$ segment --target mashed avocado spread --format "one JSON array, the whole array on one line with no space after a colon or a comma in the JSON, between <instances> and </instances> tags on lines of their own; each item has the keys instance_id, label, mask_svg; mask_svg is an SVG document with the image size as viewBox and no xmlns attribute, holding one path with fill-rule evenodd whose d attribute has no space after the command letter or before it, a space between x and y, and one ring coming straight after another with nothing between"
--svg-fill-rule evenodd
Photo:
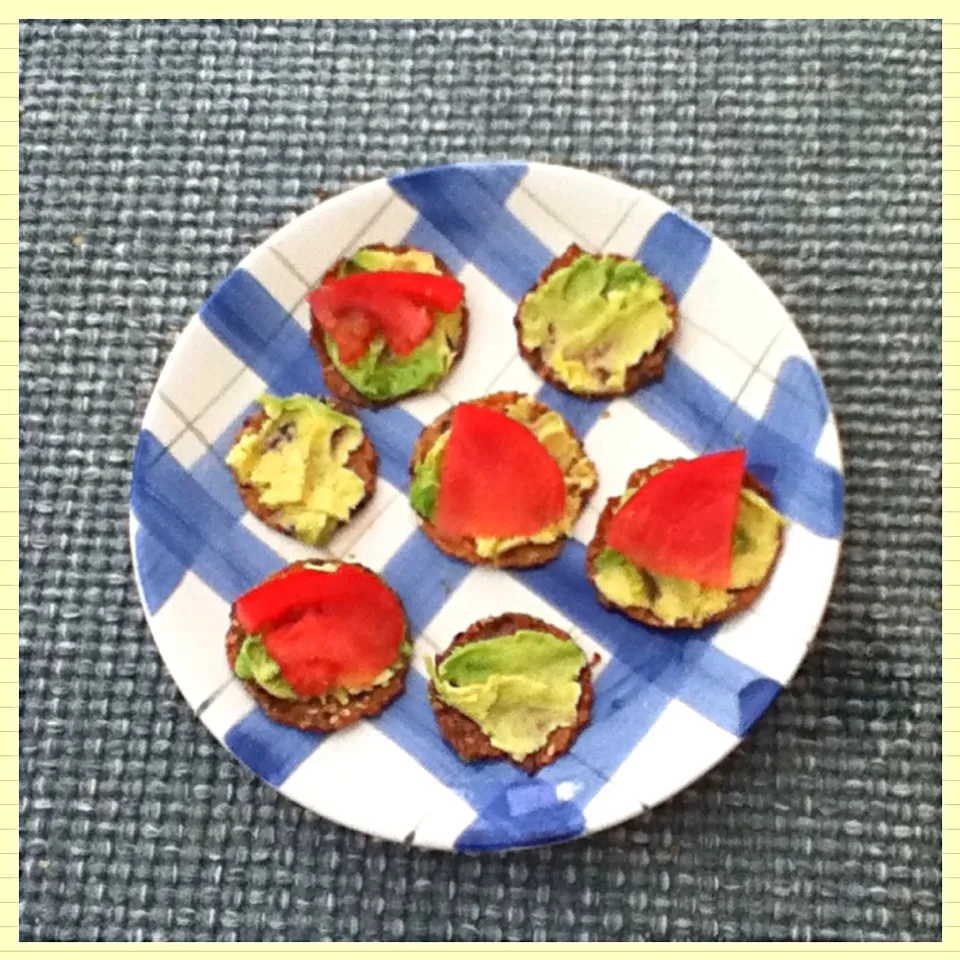
<instances>
[{"instance_id":1,"label":"mashed avocado spread","mask_svg":"<svg viewBox=\"0 0 960 960\"><path fill-rule=\"evenodd\" d=\"M559 414L548 410L526 397L522 397L503 411L513 419L527 426L558 463L564 475L567 493L564 515L560 520L530 537L497 538L476 538L475 543L477 552L481 557L492 558L526 543L541 545L552 543L569 533L579 516L583 491L591 488L596 483L596 471L594 466L582 452L579 443ZM448 431L442 434L415 470L414 480L410 490L410 503L419 514L429 520L433 519L442 470L443 451L450 435Z\"/></svg>"},{"instance_id":2,"label":"mashed avocado spread","mask_svg":"<svg viewBox=\"0 0 960 960\"><path fill-rule=\"evenodd\" d=\"M427 669L439 699L474 720L488 737L493 745L519 761L543 747L553 730L575 724L581 689L578 676L586 663L585 655L573 641L535 630L520 630L514 633L457 647L437 666L432 659L427 661Z\"/></svg>"},{"instance_id":3,"label":"mashed avocado spread","mask_svg":"<svg viewBox=\"0 0 960 960\"><path fill-rule=\"evenodd\" d=\"M528 350L539 350L543 361L561 381L572 389L585 392L624 389L628 369L636 365L673 327L670 314L662 299L663 285L636 261L619 262L612 257L583 254L571 264L554 272L522 301L519 315L522 344Z\"/></svg>"},{"instance_id":4,"label":"mashed avocado spread","mask_svg":"<svg viewBox=\"0 0 960 960\"><path fill-rule=\"evenodd\" d=\"M421 389L430 389L450 370L454 357L454 345L459 340L462 328L462 306L451 313L434 313L434 327L429 336L407 356L397 356L390 351L383 337L376 337L365 355L354 364L348 365L341 361L336 343L331 336L325 334L325 347L332 364L354 388L370 400L383 401ZM435 274L442 273L431 253L412 250L402 254L379 250L361 249L341 266L340 276L358 272L396 270Z\"/></svg>"},{"instance_id":5,"label":"mashed avocado spread","mask_svg":"<svg viewBox=\"0 0 960 960\"><path fill-rule=\"evenodd\" d=\"M247 636L237 656L233 670L239 678L253 681L273 696L287 700L296 700L300 699L283 677L279 665L269 655L260 635ZM398 660L377 676L369 686L364 688L353 688L339 687L331 690L324 696L335 698L340 704L346 704L352 696L374 687L385 685L406 662L412 649L408 640L401 645Z\"/></svg>"},{"instance_id":6,"label":"mashed avocado spread","mask_svg":"<svg viewBox=\"0 0 960 960\"><path fill-rule=\"evenodd\" d=\"M283 399L264 394L259 400L266 417L258 430L241 437L227 455L226 462L235 472L241 483L255 486L262 505L273 511L276 522L292 529L298 538L309 544L322 545L365 496L365 486L360 477L346 466L349 456L364 441L360 422L309 396L299 394Z\"/></svg>"},{"instance_id":7,"label":"mashed avocado spread","mask_svg":"<svg viewBox=\"0 0 960 960\"><path fill-rule=\"evenodd\" d=\"M595 560L595 584L599 591L617 606L623 608L636 606L649 609L665 624L674 625L680 621L688 621L694 626L699 626L712 617L724 611L734 603L735 597L731 591L753 586L762 582L774 561L779 545L783 519L762 497L747 489L741 489L738 518L735 525L730 589L707 587L690 580L656 574L640 569L622 554L608 547ZM628 490L621 500L621 507L638 487Z\"/></svg>"}]
</instances>

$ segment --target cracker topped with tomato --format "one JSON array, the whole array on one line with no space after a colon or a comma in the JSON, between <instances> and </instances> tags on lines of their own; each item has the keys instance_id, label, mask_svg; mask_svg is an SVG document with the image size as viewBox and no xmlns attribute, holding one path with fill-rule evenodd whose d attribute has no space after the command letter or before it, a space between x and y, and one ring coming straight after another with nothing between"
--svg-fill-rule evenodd
<instances>
[{"instance_id":1,"label":"cracker topped with tomato","mask_svg":"<svg viewBox=\"0 0 960 960\"><path fill-rule=\"evenodd\" d=\"M468 329L468 316L463 287L437 255L409 246L375 244L361 248L348 257L342 258L326 273L319 287L307 294L312 316L312 341L322 365L326 385L332 394L352 403L374 407L387 405L414 394L432 391L448 375L464 351Z\"/></svg>"},{"instance_id":2,"label":"cracker topped with tomato","mask_svg":"<svg viewBox=\"0 0 960 960\"><path fill-rule=\"evenodd\" d=\"M570 425L557 413L534 398L521 393L501 392L455 406L425 428L415 445L411 463L410 502L422 519L424 532L443 552L474 564L498 567L530 567L542 565L557 556L597 485L597 471Z\"/></svg>"},{"instance_id":3,"label":"cracker topped with tomato","mask_svg":"<svg viewBox=\"0 0 960 960\"><path fill-rule=\"evenodd\" d=\"M230 666L271 720L307 730L333 731L380 712L403 691L411 653L407 619L400 599L380 577L361 565L319 560L295 563L279 571L234 601L226 644Z\"/></svg>"},{"instance_id":4,"label":"cracker topped with tomato","mask_svg":"<svg viewBox=\"0 0 960 960\"><path fill-rule=\"evenodd\" d=\"M608 500L587 553L587 573L602 603L648 626L673 628L696 628L726 619L753 603L769 581L782 548L785 519L774 509L770 492L746 471L743 449L709 454L690 460L661 460L630 475L624 495Z\"/></svg>"}]
</instances>

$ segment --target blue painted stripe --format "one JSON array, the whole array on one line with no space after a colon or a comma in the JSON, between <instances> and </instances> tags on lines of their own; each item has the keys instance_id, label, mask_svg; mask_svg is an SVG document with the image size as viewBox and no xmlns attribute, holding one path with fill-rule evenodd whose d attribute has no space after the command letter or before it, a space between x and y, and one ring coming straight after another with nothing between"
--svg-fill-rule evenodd
<instances>
[{"instance_id":1,"label":"blue painted stripe","mask_svg":"<svg viewBox=\"0 0 960 960\"><path fill-rule=\"evenodd\" d=\"M829 414L829 406L821 380L814 368L799 357L789 357L781 366L776 379L774 390L763 416L763 422L770 430L791 441L804 450L811 451L815 449Z\"/></svg>"},{"instance_id":2,"label":"blue painted stripe","mask_svg":"<svg viewBox=\"0 0 960 960\"><path fill-rule=\"evenodd\" d=\"M427 220L419 215L403 239L402 243L416 247L423 250L427 250L439 256L452 273L459 274L467 262L457 248Z\"/></svg>"},{"instance_id":3,"label":"blue painted stripe","mask_svg":"<svg viewBox=\"0 0 960 960\"><path fill-rule=\"evenodd\" d=\"M517 300L534 285L539 275L553 258L552 252L518 219L505 209L501 197L491 192L491 179L497 183L505 183L503 172L487 172L466 166L448 166L395 177L390 182L394 190L419 211L421 215L459 251L462 257L475 265L511 298Z\"/></svg>"},{"instance_id":4,"label":"blue painted stripe","mask_svg":"<svg viewBox=\"0 0 960 960\"><path fill-rule=\"evenodd\" d=\"M526 163L518 162L484 162L450 165L459 169L468 171L473 178L489 193L492 198L502 205L506 203L516 187L525 177L529 169Z\"/></svg>"},{"instance_id":5,"label":"blue painted stripe","mask_svg":"<svg viewBox=\"0 0 960 960\"><path fill-rule=\"evenodd\" d=\"M162 566L138 561L138 566L147 573L144 593L165 600L173 580L172 557L182 566L176 583L189 568L229 603L283 565L283 560L251 533L175 459L149 431L142 431L135 454L130 503L140 525L149 534L150 540L141 539L140 546L147 548L154 542L159 543L168 556Z\"/></svg>"},{"instance_id":6,"label":"blue painted stripe","mask_svg":"<svg viewBox=\"0 0 960 960\"><path fill-rule=\"evenodd\" d=\"M137 565L137 573L148 611L152 614L158 611L178 586L187 570L192 557L177 554L171 551L145 527L140 526L135 537L134 547Z\"/></svg>"},{"instance_id":7,"label":"blue painted stripe","mask_svg":"<svg viewBox=\"0 0 960 960\"><path fill-rule=\"evenodd\" d=\"M762 675L714 647L709 642L718 630L715 626L694 631L658 630L638 624L604 608L598 602L594 587L585 576L586 546L570 539L557 559L548 566L527 571L514 571L513 576L550 603L611 654L613 659L601 677L608 684L629 684L634 702L632 721L645 729L652 724L663 705L662 699L625 674L629 672L660 689L667 697L676 696L723 728L737 734L742 725L739 703L734 699L741 689ZM615 749L608 757L602 747L589 757L591 765L602 773L611 774L623 759Z\"/></svg>"},{"instance_id":8,"label":"blue painted stripe","mask_svg":"<svg viewBox=\"0 0 960 960\"><path fill-rule=\"evenodd\" d=\"M200 309L200 319L239 359L255 369L265 355L269 355L272 343L286 324L290 321L290 316L258 280L245 270L237 269L230 273L215 289Z\"/></svg>"},{"instance_id":9,"label":"blue painted stripe","mask_svg":"<svg viewBox=\"0 0 960 960\"><path fill-rule=\"evenodd\" d=\"M537 399L559 413L571 426L579 438L583 440L610 404L605 401L583 399L559 390L547 382L537 392Z\"/></svg>"},{"instance_id":10,"label":"blue painted stripe","mask_svg":"<svg viewBox=\"0 0 960 960\"><path fill-rule=\"evenodd\" d=\"M283 396L295 393L322 395L326 392L318 359L306 332L269 294L254 277L242 270L236 270L221 284L200 310L201 320L223 343L266 383L269 390Z\"/></svg>"},{"instance_id":11,"label":"blue painted stripe","mask_svg":"<svg viewBox=\"0 0 960 960\"><path fill-rule=\"evenodd\" d=\"M617 661L612 661L595 682L595 702L591 722L581 732L571 751L572 755L581 759L608 780L612 777L641 741L672 699L661 687Z\"/></svg>"},{"instance_id":12,"label":"blue painted stripe","mask_svg":"<svg viewBox=\"0 0 960 960\"><path fill-rule=\"evenodd\" d=\"M641 410L698 454L709 449L712 438L718 434L725 419L734 405L732 399L716 388L671 351L667 358L663 379L633 394L631 399ZM642 454L638 466L643 462Z\"/></svg>"},{"instance_id":13,"label":"blue painted stripe","mask_svg":"<svg viewBox=\"0 0 960 960\"><path fill-rule=\"evenodd\" d=\"M427 681L419 674L412 670L408 675L406 693L381 715L369 721L394 742L412 756L439 781L462 796L477 812L477 818L462 834L456 844L459 849L491 850L570 838L582 834L584 827L582 807L605 783L597 773L569 754L532 778L506 762L464 764L440 736L427 695ZM559 800L556 788L557 783L568 783L575 794L575 800Z\"/></svg>"},{"instance_id":14,"label":"blue painted stripe","mask_svg":"<svg viewBox=\"0 0 960 960\"><path fill-rule=\"evenodd\" d=\"M663 380L637 392L631 399L648 416L690 447L695 454L740 446L748 450L748 469L772 491L777 509L819 535L836 538L842 531L843 509L843 477L836 468L816 458L813 452L826 420L828 408L820 379L813 367L799 357L785 362L762 420L756 420L675 354L668 356Z\"/></svg>"},{"instance_id":15,"label":"blue painted stripe","mask_svg":"<svg viewBox=\"0 0 960 960\"><path fill-rule=\"evenodd\" d=\"M527 165L522 163L482 163L450 165L433 168L434 173L451 169L466 172L489 193L493 200L503 205L527 172ZM404 238L403 243L433 252L439 256L454 274L459 274L468 261L457 247L425 217L419 216ZM399 175L392 180L393 184L410 175Z\"/></svg>"},{"instance_id":16,"label":"blue painted stripe","mask_svg":"<svg viewBox=\"0 0 960 960\"><path fill-rule=\"evenodd\" d=\"M417 529L405 541L393 556L382 571L383 578L399 595L407 612L414 635L421 633L465 578L471 569L468 565L441 552L426 536L421 530Z\"/></svg>"},{"instance_id":17,"label":"blue painted stripe","mask_svg":"<svg viewBox=\"0 0 960 960\"><path fill-rule=\"evenodd\" d=\"M709 450L740 446L747 450L747 469L771 490L775 507L785 515L820 536L837 537L842 533L844 506L844 480L838 469L814 456L813 450L820 437L827 414L825 395L817 373L809 364L799 358L791 358L784 365L762 418L759 422L737 406L731 408L721 427L710 441Z\"/></svg>"},{"instance_id":18,"label":"blue painted stripe","mask_svg":"<svg viewBox=\"0 0 960 960\"><path fill-rule=\"evenodd\" d=\"M377 450L379 461L379 473L399 490L404 491L409 487L409 464L415 442L423 429L423 423L400 407L392 406L375 412L358 408L353 411L360 420L367 435Z\"/></svg>"},{"instance_id":19,"label":"blue painted stripe","mask_svg":"<svg viewBox=\"0 0 960 960\"><path fill-rule=\"evenodd\" d=\"M762 677L748 683L739 693L739 706L741 721L739 736L745 735L766 711L782 689L778 683L768 678Z\"/></svg>"},{"instance_id":20,"label":"blue painted stripe","mask_svg":"<svg viewBox=\"0 0 960 960\"><path fill-rule=\"evenodd\" d=\"M686 293L709 254L712 238L702 228L675 211L669 211L661 216L648 233L635 256L646 268L669 286L678 303Z\"/></svg>"},{"instance_id":21,"label":"blue painted stripe","mask_svg":"<svg viewBox=\"0 0 960 960\"><path fill-rule=\"evenodd\" d=\"M440 736L427 693L427 680L412 668L408 673L405 694L379 716L370 719L370 723L413 757L443 784L457 791L474 806L481 806L509 786L524 781L527 775L505 763L465 765Z\"/></svg>"},{"instance_id":22,"label":"blue painted stripe","mask_svg":"<svg viewBox=\"0 0 960 960\"><path fill-rule=\"evenodd\" d=\"M786 516L821 536L835 538L842 533L844 505L843 477L836 468L814 457L806 450L774 431L764 422L756 422L739 412L724 425L724 437L730 430L736 434L738 444L747 448L747 469L771 491L775 507Z\"/></svg>"},{"instance_id":23,"label":"blue painted stripe","mask_svg":"<svg viewBox=\"0 0 960 960\"><path fill-rule=\"evenodd\" d=\"M257 706L232 727L225 736L225 744L231 752L256 774L275 787L281 786L295 769L312 753L324 738L324 734L303 731L274 722Z\"/></svg>"}]
</instances>

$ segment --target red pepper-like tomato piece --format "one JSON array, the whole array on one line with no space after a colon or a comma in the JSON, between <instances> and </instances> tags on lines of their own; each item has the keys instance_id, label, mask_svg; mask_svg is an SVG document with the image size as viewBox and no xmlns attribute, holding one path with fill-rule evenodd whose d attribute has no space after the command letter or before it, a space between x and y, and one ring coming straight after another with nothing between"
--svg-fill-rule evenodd
<instances>
[{"instance_id":1,"label":"red pepper-like tomato piece","mask_svg":"<svg viewBox=\"0 0 960 960\"><path fill-rule=\"evenodd\" d=\"M248 634L261 634L267 653L279 664L282 675L299 696L317 696L336 686L363 687L396 661L407 631L403 610L395 594L375 575L356 565L342 564L335 572L302 568L264 583L245 594L234 604L234 616Z\"/></svg>"},{"instance_id":2,"label":"red pepper-like tomato piece","mask_svg":"<svg viewBox=\"0 0 960 960\"><path fill-rule=\"evenodd\" d=\"M725 589L730 585L734 531L738 513L746 459L744 450L733 450L678 462L648 479L614 516L607 533L607 544L641 568L653 573L695 581L705 586Z\"/></svg>"},{"instance_id":3,"label":"red pepper-like tomato piece","mask_svg":"<svg viewBox=\"0 0 960 960\"><path fill-rule=\"evenodd\" d=\"M398 356L407 356L429 336L434 326L433 310L448 312L456 308L463 300L463 285L452 278L438 275L399 271L378 271L352 274L326 283L307 296L315 322L336 342L341 361L348 364L356 363L367 351L371 342L378 332L382 333L391 351Z\"/></svg>"},{"instance_id":4,"label":"red pepper-like tomato piece","mask_svg":"<svg viewBox=\"0 0 960 960\"><path fill-rule=\"evenodd\" d=\"M453 536L506 538L529 536L542 530L563 517L566 498L565 480L559 464L528 428L505 414L473 404L462 404L454 411L450 435L444 451L434 523L441 532Z\"/></svg>"}]
</instances>

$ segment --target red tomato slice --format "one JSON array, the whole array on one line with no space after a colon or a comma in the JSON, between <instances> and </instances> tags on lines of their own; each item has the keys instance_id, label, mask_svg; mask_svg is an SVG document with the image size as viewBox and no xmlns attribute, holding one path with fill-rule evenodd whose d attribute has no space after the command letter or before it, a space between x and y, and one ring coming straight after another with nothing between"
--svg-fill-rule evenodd
<instances>
[{"instance_id":1,"label":"red tomato slice","mask_svg":"<svg viewBox=\"0 0 960 960\"><path fill-rule=\"evenodd\" d=\"M461 404L454 412L450 436L444 452L435 519L436 526L442 533L453 536L502 538L533 535L563 516L566 496L564 476L558 463L527 427L504 414L474 404Z\"/></svg>"},{"instance_id":2,"label":"red tomato slice","mask_svg":"<svg viewBox=\"0 0 960 960\"><path fill-rule=\"evenodd\" d=\"M391 350L397 355L406 356L428 337L433 329L434 321L430 310L386 288L347 286L346 282L367 275L355 274L327 284L309 294L308 298L316 323L333 338L337 345L341 360L346 363L354 363L364 355L377 331L382 332Z\"/></svg>"},{"instance_id":3,"label":"red tomato slice","mask_svg":"<svg viewBox=\"0 0 960 960\"><path fill-rule=\"evenodd\" d=\"M359 309L345 309L336 315L322 303L313 305L313 315L323 330L332 336L337 346L340 359L348 365L355 363L364 356L377 333L377 326L373 317Z\"/></svg>"},{"instance_id":4,"label":"red tomato slice","mask_svg":"<svg viewBox=\"0 0 960 960\"><path fill-rule=\"evenodd\" d=\"M391 296L390 298L384 297L377 305L376 320L392 352L400 356L407 356L429 336L434 326L434 320L429 310L399 296Z\"/></svg>"},{"instance_id":5,"label":"red tomato slice","mask_svg":"<svg viewBox=\"0 0 960 960\"><path fill-rule=\"evenodd\" d=\"M234 616L248 634L260 633L266 628L294 620L308 610L336 609L356 607L375 611L386 616L388 628L403 620L403 613L398 600L391 590L374 574L357 565L341 564L336 571L328 572L301 567L259 585L237 599L234 605Z\"/></svg>"},{"instance_id":6,"label":"red tomato slice","mask_svg":"<svg viewBox=\"0 0 960 960\"><path fill-rule=\"evenodd\" d=\"M462 303L464 295L463 285L453 277L409 271L372 271L355 273L330 282L327 286L334 286L342 296L398 296L421 306L444 312L451 312Z\"/></svg>"},{"instance_id":7,"label":"red tomato slice","mask_svg":"<svg viewBox=\"0 0 960 960\"><path fill-rule=\"evenodd\" d=\"M317 696L336 686L363 687L396 661L406 632L405 619L399 600L376 576L360 567L344 564L333 573L302 568L263 584L237 600L233 614L248 633L261 633L267 653L280 665L281 674L300 696Z\"/></svg>"},{"instance_id":8,"label":"red tomato slice","mask_svg":"<svg viewBox=\"0 0 960 960\"><path fill-rule=\"evenodd\" d=\"M337 686L335 665L323 660L307 660L287 664L281 668L282 675L297 695L301 697L310 697L321 696Z\"/></svg>"},{"instance_id":9,"label":"red tomato slice","mask_svg":"<svg viewBox=\"0 0 960 960\"><path fill-rule=\"evenodd\" d=\"M733 450L679 462L648 479L616 514L610 525L607 538L608 546L623 554L639 567L654 573L691 580L709 587L726 588L730 585L733 539L745 466L745 451Z\"/></svg>"}]
</instances>

